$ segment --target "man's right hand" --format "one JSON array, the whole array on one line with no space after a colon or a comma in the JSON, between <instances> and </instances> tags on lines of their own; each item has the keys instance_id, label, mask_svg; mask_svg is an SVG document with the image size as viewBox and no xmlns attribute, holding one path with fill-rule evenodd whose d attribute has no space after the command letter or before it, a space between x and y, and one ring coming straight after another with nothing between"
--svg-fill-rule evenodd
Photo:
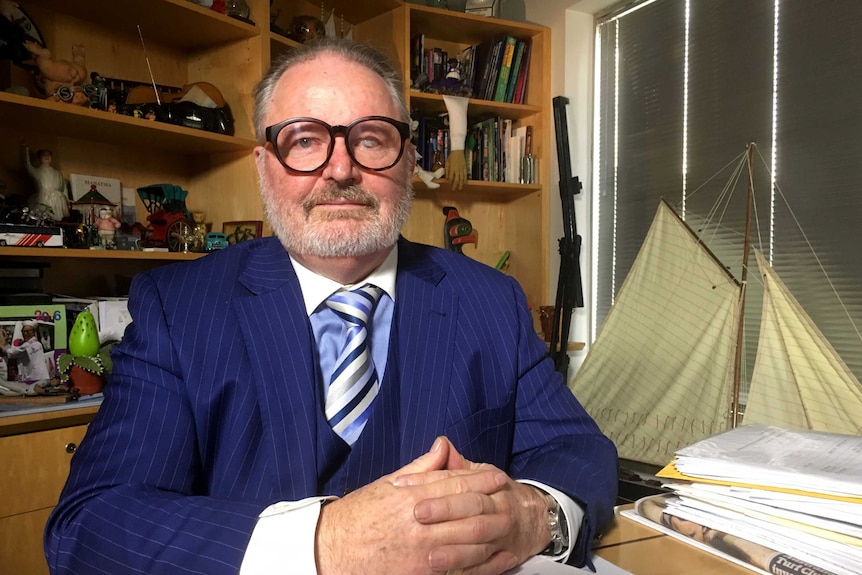
<instances>
[{"instance_id":1,"label":"man's right hand","mask_svg":"<svg viewBox=\"0 0 862 575\"><path fill-rule=\"evenodd\" d=\"M509 518L500 515L471 513L461 519L429 525L420 523L414 515L414 508L420 501L454 495L457 502L467 508L476 508L491 504L490 496L507 485L508 479L504 473L493 468L479 472L461 474L415 486L397 487L394 480L404 475L429 473L446 469L452 457L460 457L447 440L438 437L430 451L399 470L324 506L321 510L316 537L316 561L319 575L364 575L368 573L396 573L400 575L428 575L436 573L430 566L429 559L432 550L447 545L473 546L480 553L509 528ZM498 574L516 563L515 557L499 552L489 567Z\"/></svg>"}]
</instances>

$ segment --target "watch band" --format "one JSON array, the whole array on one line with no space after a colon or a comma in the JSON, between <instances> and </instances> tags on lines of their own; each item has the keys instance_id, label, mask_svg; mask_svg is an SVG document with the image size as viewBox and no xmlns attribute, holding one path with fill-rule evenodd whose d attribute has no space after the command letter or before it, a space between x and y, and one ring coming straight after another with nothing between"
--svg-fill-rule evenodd
<instances>
[{"instance_id":1,"label":"watch band","mask_svg":"<svg viewBox=\"0 0 862 575\"><path fill-rule=\"evenodd\" d=\"M556 556L562 555L564 551L569 545L569 532L567 522L558 502L554 497L546 494L548 505L548 524L551 536L550 542L548 546L542 553L543 555Z\"/></svg>"}]
</instances>

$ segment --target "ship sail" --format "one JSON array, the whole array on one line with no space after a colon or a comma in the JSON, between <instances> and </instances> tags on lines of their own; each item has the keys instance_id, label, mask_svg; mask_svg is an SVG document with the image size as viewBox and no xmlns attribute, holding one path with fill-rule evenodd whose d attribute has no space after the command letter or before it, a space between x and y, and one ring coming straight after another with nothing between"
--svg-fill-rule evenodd
<instances>
[{"instance_id":1,"label":"ship sail","mask_svg":"<svg viewBox=\"0 0 862 575\"><path fill-rule=\"evenodd\" d=\"M732 426L733 384L741 296L740 286L666 202L662 201L646 238L606 320L570 388L617 447L621 458L663 466L672 461L676 450ZM741 424L756 423L862 435L862 386L764 258L755 250L763 283L763 306L757 351Z\"/></svg>"},{"instance_id":2,"label":"ship sail","mask_svg":"<svg viewBox=\"0 0 862 575\"><path fill-rule=\"evenodd\" d=\"M862 435L862 386L844 362L766 261L760 252L755 252L763 280L764 290L763 308L757 356L755 360L743 423L760 423L784 427L794 427L829 432Z\"/></svg>"},{"instance_id":3,"label":"ship sail","mask_svg":"<svg viewBox=\"0 0 862 575\"><path fill-rule=\"evenodd\" d=\"M672 459L674 451L708 435L727 429L729 425L734 356L739 317L740 287L666 202L662 201L647 236L608 316L570 387L604 432L616 445L621 458L663 465Z\"/></svg>"}]
</instances>

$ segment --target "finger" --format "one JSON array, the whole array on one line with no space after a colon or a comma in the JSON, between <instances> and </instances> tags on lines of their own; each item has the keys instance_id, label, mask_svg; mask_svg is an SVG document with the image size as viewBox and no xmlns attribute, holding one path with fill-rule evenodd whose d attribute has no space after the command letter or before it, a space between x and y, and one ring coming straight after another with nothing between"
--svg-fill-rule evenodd
<instances>
[{"instance_id":1,"label":"finger","mask_svg":"<svg viewBox=\"0 0 862 575\"><path fill-rule=\"evenodd\" d=\"M499 575L510 571L523 562L516 556L510 552L506 551L500 551L490 557L488 561L468 569L462 570L462 575Z\"/></svg>"},{"instance_id":2,"label":"finger","mask_svg":"<svg viewBox=\"0 0 862 575\"><path fill-rule=\"evenodd\" d=\"M480 464L476 464L464 458L451 442L447 438L446 440L449 444L449 448L447 460L445 467L447 469L471 469L475 468Z\"/></svg>"},{"instance_id":3,"label":"finger","mask_svg":"<svg viewBox=\"0 0 862 575\"><path fill-rule=\"evenodd\" d=\"M428 524L450 522L487 515L492 515L498 512L498 507L490 496L476 492L451 495L432 499L427 499L417 502L413 508L413 516L419 523ZM484 533L485 526L479 524L470 524L474 528ZM479 532L476 540L487 541ZM501 514L504 518L508 518L508 514Z\"/></svg>"},{"instance_id":4,"label":"finger","mask_svg":"<svg viewBox=\"0 0 862 575\"><path fill-rule=\"evenodd\" d=\"M451 573L454 571L463 573L465 567L470 567L475 565L479 565L487 561L495 554L496 550L492 545L488 544L482 545L452 545L433 549L429 554L428 559L428 563L430 568L435 571L442 571Z\"/></svg>"},{"instance_id":5,"label":"finger","mask_svg":"<svg viewBox=\"0 0 862 575\"><path fill-rule=\"evenodd\" d=\"M419 474L411 474L397 477L393 483L396 487L409 487L422 489L416 496L423 499L438 497L460 493L467 493L474 492L488 494L495 493L509 484L509 480L505 473L494 468L487 469L464 471L435 471Z\"/></svg>"},{"instance_id":6,"label":"finger","mask_svg":"<svg viewBox=\"0 0 862 575\"><path fill-rule=\"evenodd\" d=\"M393 483L397 486L420 486L455 477L474 474L482 472L492 471L495 469L489 468L477 468L475 469L469 469L455 470L443 469L418 473L399 474Z\"/></svg>"},{"instance_id":7,"label":"finger","mask_svg":"<svg viewBox=\"0 0 862 575\"><path fill-rule=\"evenodd\" d=\"M451 547L434 549L429 555L429 564L432 569L439 570L448 569L447 575L499 575L514 568L520 563L516 556L510 552L494 550L492 546L449 546ZM435 564L442 565L450 565L454 564L463 565L463 567L434 567Z\"/></svg>"},{"instance_id":8,"label":"finger","mask_svg":"<svg viewBox=\"0 0 862 575\"><path fill-rule=\"evenodd\" d=\"M443 469L448 459L449 450L451 443L446 439L442 437L438 437L433 444L429 451L395 472L398 476L403 475L421 473Z\"/></svg>"}]
</instances>

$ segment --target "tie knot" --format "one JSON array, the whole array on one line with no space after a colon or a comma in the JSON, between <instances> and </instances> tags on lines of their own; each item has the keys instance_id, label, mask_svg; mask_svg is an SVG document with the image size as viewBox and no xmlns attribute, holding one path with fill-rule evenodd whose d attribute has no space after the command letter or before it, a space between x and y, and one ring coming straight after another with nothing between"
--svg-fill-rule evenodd
<instances>
[{"instance_id":1,"label":"tie knot","mask_svg":"<svg viewBox=\"0 0 862 575\"><path fill-rule=\"evenodd\" d=\"M380 288L371 284L366 284L352 290L341 290L333 294L326 300L326 304L345 321L353 324L366 325L382 292Z\"/></svg>"}]
</instances>

